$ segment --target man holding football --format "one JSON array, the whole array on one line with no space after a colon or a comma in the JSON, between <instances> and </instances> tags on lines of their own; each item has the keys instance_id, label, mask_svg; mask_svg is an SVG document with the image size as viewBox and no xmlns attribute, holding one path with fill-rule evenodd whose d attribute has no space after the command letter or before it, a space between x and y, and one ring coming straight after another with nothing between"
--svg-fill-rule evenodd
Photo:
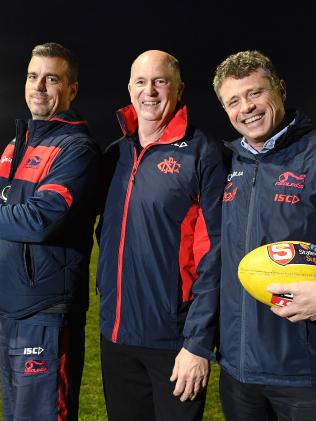
<instances>
[{"instance_id":1,"label":"man holding football","mask_svg":"<svg viewBox=\"0 0 316 421\"><path fill-rule=\"evenodd\" d=\"M268 288L269 291L274 294L293 294L293 302L284 307L272 307L271 310L276 314L287 319L292 322L296 322L304 320L316 321L316 282L312 281L305 281L305 282L285 284L271 284Z\"/></svg>"},{"instance_id":2,"label":"man holding football","mask_svg":"<svg viewBox=\"0 0 316 421\"><path fill-rule=\"evenodd\" d=\"M221 306L219 361L221 365L220 394L226 421L314 421L316 410L316 325L313 321L316 315L316 283L308 282L286 285L273 285L269 287L270 292L278 294L293 294L293 300L286 308L270 308L249 295L239 281L237 273L238 264L245 255L261 245L278 241L294 240L316 243L315 215L316 211L316 132L309 118L299 111L285 109L286 90L284 81L280 78L271 60L258 51L242 51L227 58L217 67L213 83L215 91L234 128L241 134L240 138L226 145L232 152L231 168L223 198Z\"/></svg>"}]
</instances>

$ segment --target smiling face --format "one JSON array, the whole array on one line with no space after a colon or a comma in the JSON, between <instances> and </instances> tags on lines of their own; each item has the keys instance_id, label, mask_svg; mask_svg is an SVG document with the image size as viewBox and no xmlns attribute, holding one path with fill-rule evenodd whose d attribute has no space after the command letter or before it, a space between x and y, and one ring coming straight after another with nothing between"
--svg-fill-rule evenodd
<instances>
[{"instance_id":1,"label":"smiling face","mask_svg":"<svg viewBox=\"0 0 316 421\"><path fill-rule=\"evenodd\" d=\"M219 90L219 96L232 125L239 133L245 137L249 144L259 151L262 146L272 135L280 124L284 117L285 111L283 102L285 98L285 88L283 80L274 88L262 69L251 72L248 76L238 79L229 76L224 80Z\"/></svg>"},{"instance_id":2,"label":"smiling face","mask_svg":"<svg viewBox=\"0 0 316 421\"><path fill-rule=\"evenodd\" d=\"M48 120L57 114L68 109L72 100L74 99L77 93L78 86L78 82L69 83L68 72L68 64L63 58L55 57L33 56L29 64L25 89L25 98L33 118L34 119Z\"/></svg>"},{"instance_id":3,"label":"smiling face","mask_svg":"<svg viewBox=\"0 0 316 421\"><path fill-rule=\"evenodd\" d=\"M141 54L134 62L132 66L130 79L128 87L132 103L138 115L139 125L155 122L160 126L167 124L173 116L177 103L181 98L183 87L179 73L171 63L170 57L168 54L161 51L152 50Z\"/></svg>"}]
</instances>

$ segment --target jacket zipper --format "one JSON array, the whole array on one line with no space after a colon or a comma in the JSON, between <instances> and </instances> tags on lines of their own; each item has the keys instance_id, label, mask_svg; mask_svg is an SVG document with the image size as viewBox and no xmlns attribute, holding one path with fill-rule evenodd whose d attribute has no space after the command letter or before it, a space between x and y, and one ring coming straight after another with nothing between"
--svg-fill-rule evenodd
<instances>
[{"instance_id":1,"label":"jacket zipper","mask_svg":"<svg viewBox=\"0 0 316 421\"><path fill-rule=\"evenodd\" d=\"M122 292L122 283L123 261L125 241L126 228L129 205L133 186L135 182L135 178L138 167L141 160L144 154L150 147L154 146L152 143L142 150L138 158L136 149L134 146L134 159L133 166L128 183L123 212L122 223L119 248L118 258L117 281L117 287L116 310L116 316L112 333L112 342L117 342L119 328L120 324L121 314Z\"/></svg>"},{"instance_id":2,"label":"jacket zipper","mask_svg":"<svg viewBox=\"0 0 316 421\"><path fill-rule=\"evenodd\" d=\"M26 274L29 281L29 285L32 289L33 288L35 287L34 276L34 263L30 245L27 243L25 243L24 246L24 262Z\"/></svg>"},{"instance_id":3,"label":"jacket zipper","mask_svg":"<svg viewBox=\"0 0 316 421\"><path fill-rule=\"evenodd\" d=\"M15 143L12 160L10 167L9 175L7 181L7 185L2 189L1 194L1 198L6 205L10 193L11 185L18 167L25 153L27 147L28 137L29 133L26 130L25 137L25 141L22 142L24 135L23 129L20 125L16 125L16 136Z\"/></svg>"},{"instance_id":4,"label":"jacket zipper","mask_svg":"<svg viewBox=\"0 0 316 421\"><path fill-rule=\"evenodd\" d=\"M254 172L252 178L250 198L249 204L247 221L246 230L245 253L246 254L251 251L250 248L250 236L255 206L255 186L258 170L259 162L256 158ZM246 313L246 308L245 304L246 296L246 292L243 288L242 293L242 302L241 325L241 334L240 357L240 378L241 382L245 382L244 375L245 353L246 331L245 325Z\"/></svg>"}]
</instances>

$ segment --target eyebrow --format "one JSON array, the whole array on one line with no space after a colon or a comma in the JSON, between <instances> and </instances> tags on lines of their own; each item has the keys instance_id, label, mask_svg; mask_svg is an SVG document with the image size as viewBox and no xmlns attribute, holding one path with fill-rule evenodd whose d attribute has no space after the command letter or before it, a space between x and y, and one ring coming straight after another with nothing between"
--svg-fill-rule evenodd
<instances>
[{"instance_id":1,"label":"eyebrow","mask_svg":"<svg viewBox=\"0 0 316 421\"><path fill-rule=\"evenodd\" d=\"M49 76L53 76L59 79L60 77L59 75L54 73L49 72L44 74L45 77ZM34 71L30 71L32 72L28 72L27 75L38 75L38 73Z\"/></svg>"},{"instance_id":2,"label":"eyebrow","mask_svg":"<svg viewBox=\"0 0 316 421\"><path fill-rule=\"evenodd\" d=\"M250 92L254 91L258 91L261 92L265 90L266 89L268 88L262 87L253 87L246 90L246 94L247 96ZM243 95L234 95L228 99L227 102L229 102L240 97L241 96Z\"/></svg>"}]
</instances>

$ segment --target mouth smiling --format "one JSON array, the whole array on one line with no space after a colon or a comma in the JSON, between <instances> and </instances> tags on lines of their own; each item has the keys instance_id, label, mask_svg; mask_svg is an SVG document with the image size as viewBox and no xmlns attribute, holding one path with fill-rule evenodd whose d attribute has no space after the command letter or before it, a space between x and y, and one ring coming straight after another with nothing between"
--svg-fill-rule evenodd
<instances>
[{"instance_id":1,"label":"mouth smiling","mask_svg":"<svg viewBox=\"0 0 316 421\"><path fill-rule=\"evenodd\" d=\"M243 120L242 122L245 124L250 124L260 120L263 118L264 114L262 113L263 114L259 114Z\"/></svg>"},{"instance_id":2,"label":"mouth smiling","mask_svg":"<svg viewBox=\"0 0 316 421\"><path fill-rule=\"evenodd\" d=\"M33 94L35 95L31 95L31 99L34 100L36 101L34 102L46 102L47 100L47 96L45 95Z\"/></svg>"},{"instance_id":3,"label":"mouth smiling","mask_svg":"<svg viewBox=\"0 0 316 421\"><path fill-rule=\"evenodd\" d=\"M161 102L159 101L142 101L142 104L146 106L155 106L159 104Z\"/></svg>"}]
</instances>

